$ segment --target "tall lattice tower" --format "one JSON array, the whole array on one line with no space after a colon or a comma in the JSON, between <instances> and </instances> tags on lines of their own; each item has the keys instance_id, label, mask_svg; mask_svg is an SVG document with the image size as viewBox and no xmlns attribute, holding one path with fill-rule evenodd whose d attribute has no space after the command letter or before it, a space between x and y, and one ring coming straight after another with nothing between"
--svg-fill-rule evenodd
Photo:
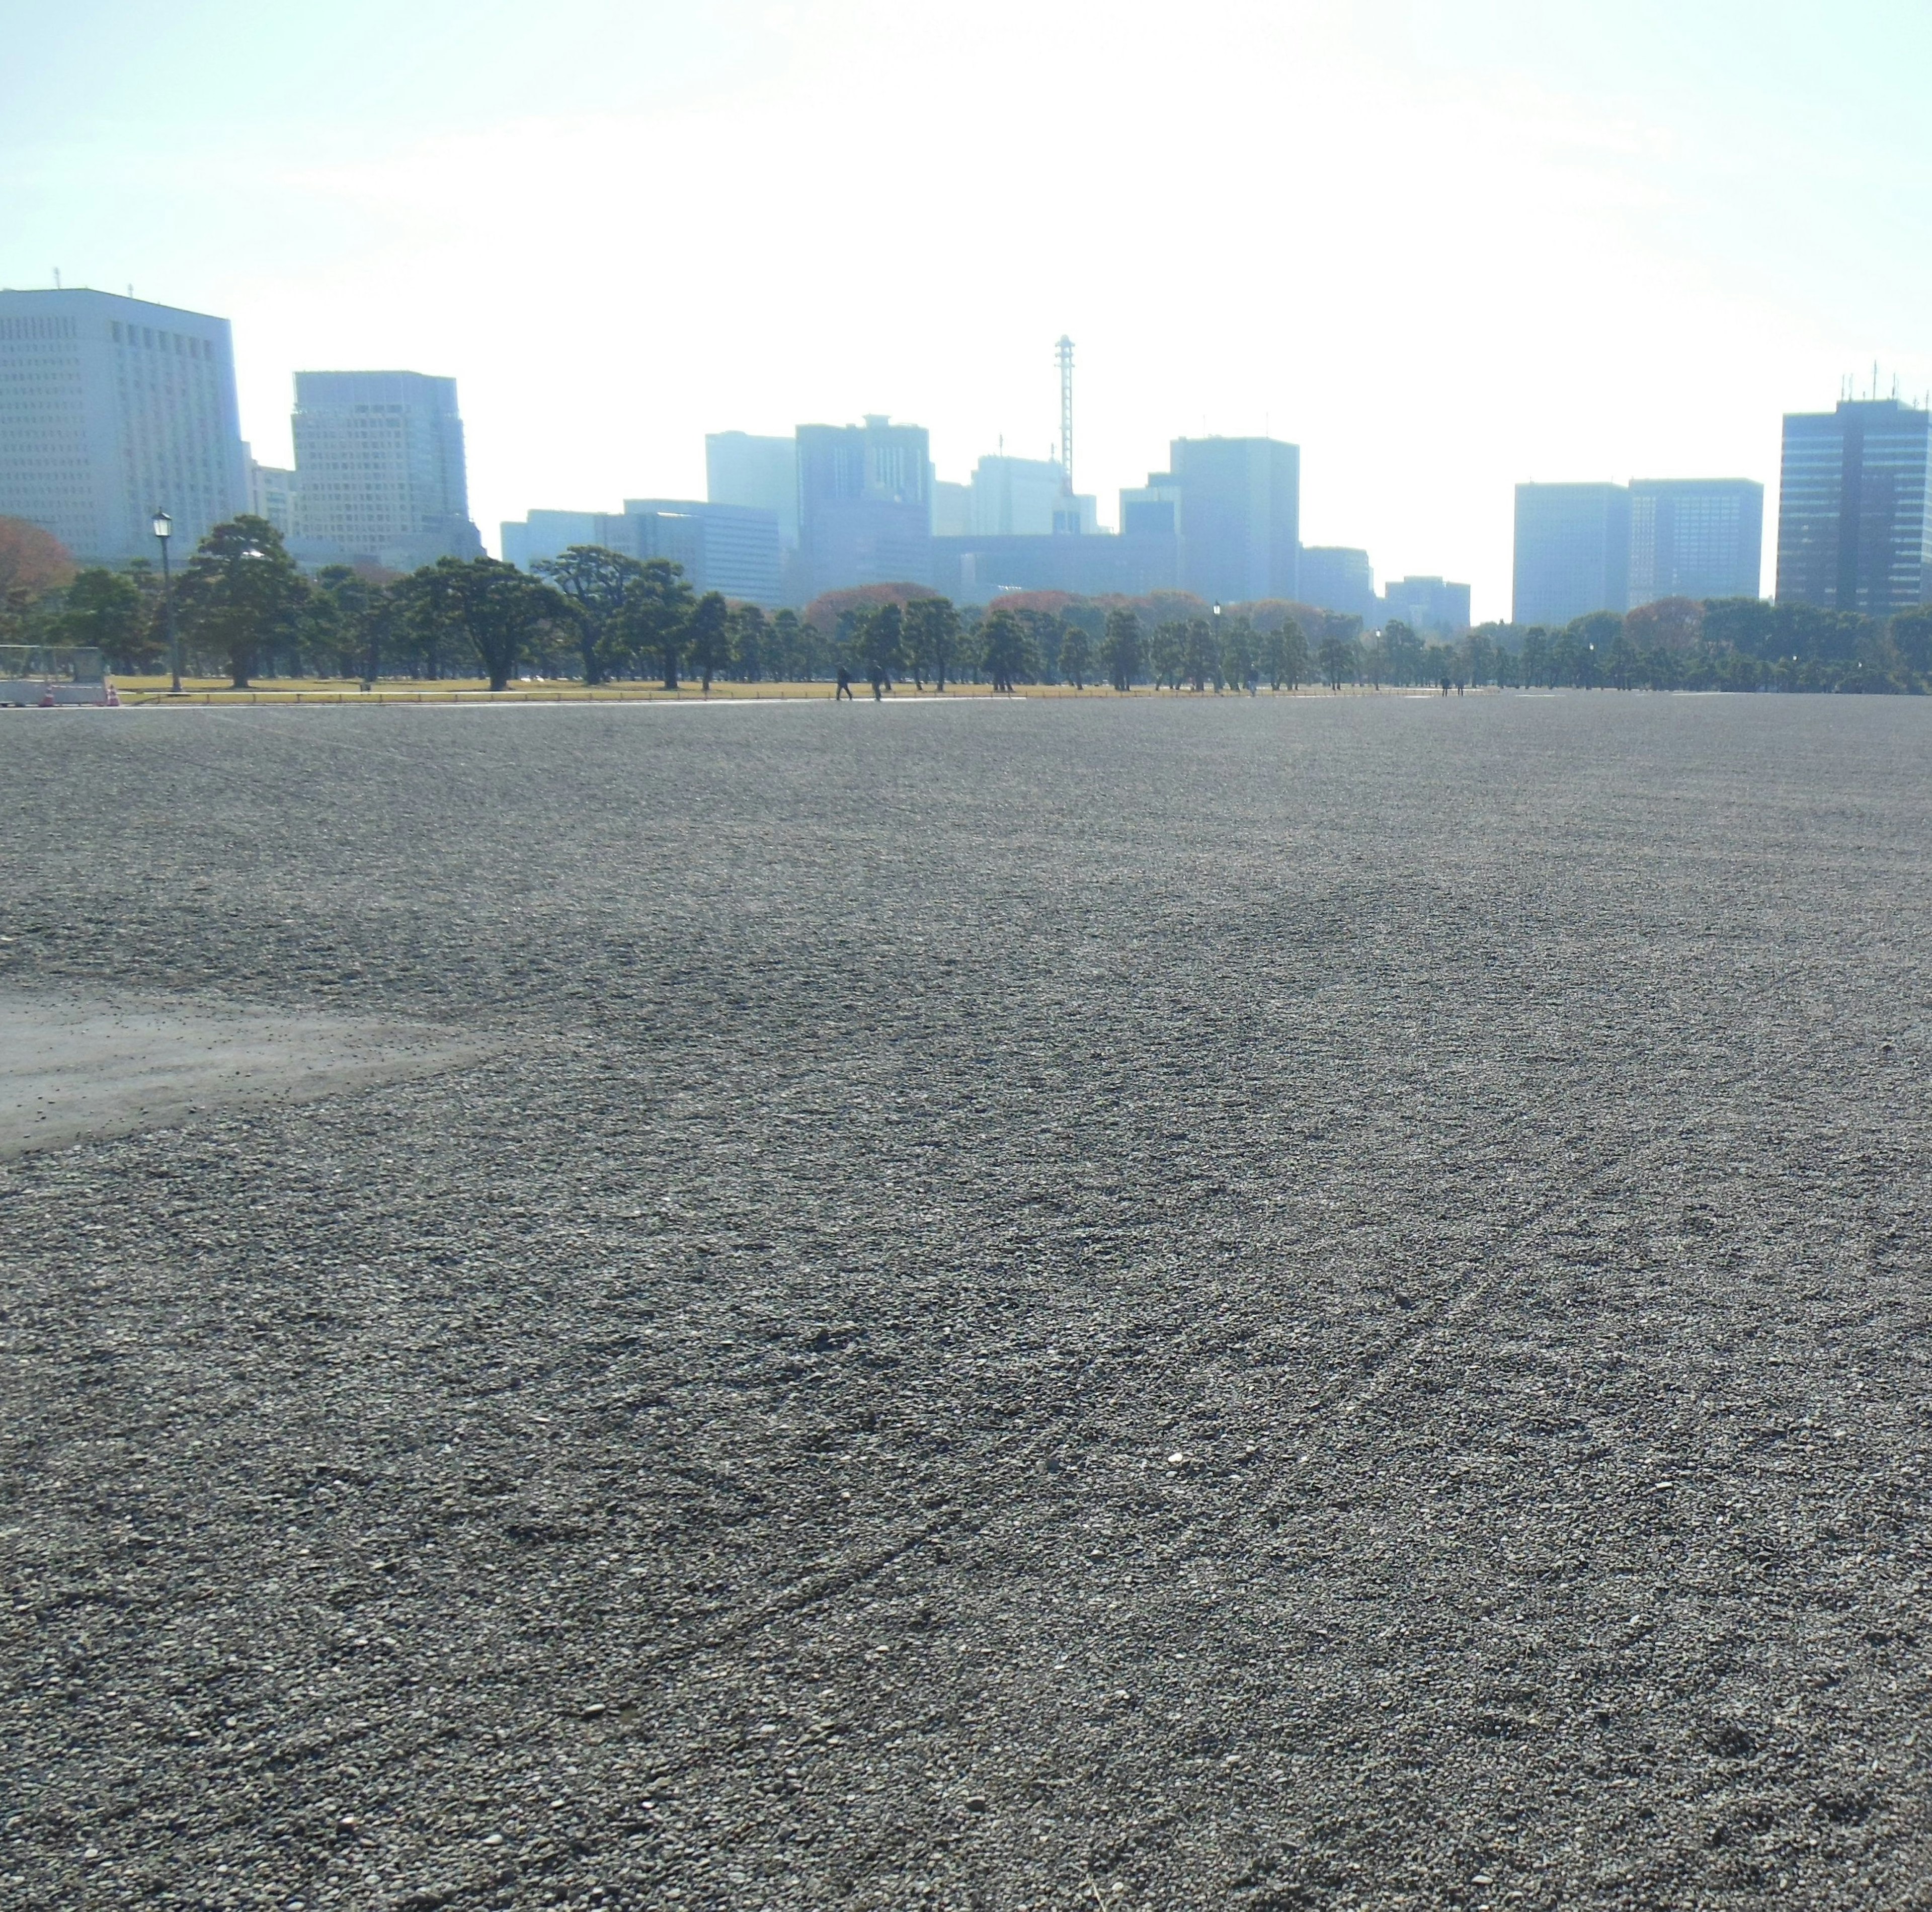
<instances>
[{"instance_id":1,"label":"tall lattice tower","mask_svg":"<svg viewBox=\"0 0 1932 1912\"><path fill-rule=\"evenodd\" d=\"M1074 492L1073 463L1073 407L1072 392L1073 344L1070 336L1062 335L1055 347L1060 380L1060 455L1065 492L1070 497Z\"/></svg>"}]
</instances>

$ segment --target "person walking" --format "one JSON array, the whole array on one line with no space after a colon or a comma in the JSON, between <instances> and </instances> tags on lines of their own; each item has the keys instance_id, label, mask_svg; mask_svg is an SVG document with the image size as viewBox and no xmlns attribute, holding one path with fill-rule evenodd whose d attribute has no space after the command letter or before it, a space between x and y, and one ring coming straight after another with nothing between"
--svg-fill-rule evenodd
<instances>
[{"instance_id":1,"label":"person walking","mask_svg":"<svg viewBox=\"0 0 1932 1912\"><path fill-rule=\"evenodd\" d=\"M884 672L876 663L871 668L868 675L874 700L878 702L882 701L883 692Z\"/></svg>"},{"instance_id":2,"label":"person walking","mask_svg":"<svg viewBox=\"0 0 1932 1912\"><path fill-rule=\"evenodd\" d=\"M842 700L853 701L850 671L842 665L838 669L835 701Z\"/></svg>"}]
</instances>

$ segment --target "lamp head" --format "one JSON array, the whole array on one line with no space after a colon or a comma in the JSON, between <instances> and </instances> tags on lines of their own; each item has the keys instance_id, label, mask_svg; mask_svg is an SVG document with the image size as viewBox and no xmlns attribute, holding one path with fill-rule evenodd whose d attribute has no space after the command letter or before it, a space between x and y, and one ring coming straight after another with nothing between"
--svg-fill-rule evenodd
<instances>
[{"instance_id":1,"label":"lamp head","mask_svg":"<svg viewBox=\"0 0 1932 1912\"><path fill-rule=\"evenodd\" d=\"M152 533L158 540L165 541L171 536L172 523L170 515L164 510L157 509L152 517Z\"/></svg>"}]
</instances>

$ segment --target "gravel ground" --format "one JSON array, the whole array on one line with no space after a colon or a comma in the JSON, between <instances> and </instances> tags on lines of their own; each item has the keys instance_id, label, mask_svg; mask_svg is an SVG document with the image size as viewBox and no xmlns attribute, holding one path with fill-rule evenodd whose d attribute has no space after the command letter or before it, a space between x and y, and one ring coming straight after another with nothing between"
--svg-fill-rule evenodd
<instances>
[{"instance_id":1,"label":"gravel ground","mask_svg":"<svg viewBox=\"0 0 1932 1912\"><path fill-rule=\"evenodd\" d=\"M1603 696L7 715L0 756L14 812L0 907L0 979L11 988L399 1018L478 1045L455 1069L0 1163L6 1643L0 1664L0 1900L20 1906L868 1907L1929 1907L1926 972L1931 708L1913 700Z\"/></svg>"}]
</instances>

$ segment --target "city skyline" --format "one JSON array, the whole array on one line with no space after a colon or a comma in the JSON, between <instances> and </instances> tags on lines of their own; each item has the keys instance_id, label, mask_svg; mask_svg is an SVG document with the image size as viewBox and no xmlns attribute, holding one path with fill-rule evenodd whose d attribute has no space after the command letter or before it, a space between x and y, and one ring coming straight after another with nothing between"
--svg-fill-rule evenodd
<instances>
[{"instance_id":1,"label":"city skyline","mask_svg":"<svg viewBox=\"0 0 1932 1912\"><path fill-rule=\"evenodd\" d=\"M1928 136L1906 80L1932 47L1932 19L1905 7L1856 8L1864 35L1822 8L1619 7L1204 5L1174 35L1154 9L976 7L970 34L924 11L850 3L627 8L568 0L546 13L432 0L402 16L346 0L326 33L207 0L157 38L118 0L20 21L0 95L0 173L9 187L0 284L86 283L228 315L236 326L243 431L265 465L286 464L287 375L297 366L406 365L459 380L472 440L472 515L486 527L546 501L704 494L704 435L885 413L926 425L940 479L962 481L983 451L1045 458L1059 436L1053 340L1079 340L1079 488L1110 501L1177 435L1276 436L1302 447L1305 542L1370 549L1387 573L1468 576L1478 616L1508 614L1514 482L1723 472L1775 485L1782 413L1829 403L1850 368L1896 368L1907 393L1932 387L1932 263L1908 245ZM612 248L590 179L646 176L671 216L662 245ZM905 163L882 165L848 98L919 99ZM1119 162L1136 131L1160 134L1162 163L1124 188ZM563 86L529 88L558 44L596 47ZM523 271L506 233L567 269Z\"/></svg>"},{"instance_id":2,"label":"city skyline","mask_svg":"<svg viewBox=\"0 0 1932 1912\"><path fill-rule=\"evenodd\" d=\"M713 431L704 438L707 498L626 499L621 515L535 507L500 527L502 554L522 566L580 542L679 561L700 587L771 607L860 584L916 583L974 603L1011 589L1058 589L1092 596L1178 588L1215 601L1297 600L1450 632L1472 621L1471 587L1412 572L1377 596L1369 551L1311 545L1309 589L1303 589L1300 446L1269 437L1172 439L1166 469L1119 493L1119 534L1095 536L1094 498L1072 494L1061 463L982 453L969 485L938 481L924 426L872 413L856 425L799 425L789 437ZM250 508L275 524L304 564L370 561L403 572L440 557L480 554L483 541L467 515L466 448L454 378L401 370L304 371L294 374L294 470L266 466L240 437L227 320L77 287L0 291L0 504L58 535L80 559L121 562L142 554L148 496L196 540L218 517ZM1784 413L1774 590L1764 589L1764 486L1735 476L1516 485L1509 622L1556 626L1598 609L1618 614L1664 597L1757 597L1881 614L1932 598L1932 413L1878 394L1876 368L1869 397L1840 396L1834 413Z\"/></svg>"}]
</instances>

